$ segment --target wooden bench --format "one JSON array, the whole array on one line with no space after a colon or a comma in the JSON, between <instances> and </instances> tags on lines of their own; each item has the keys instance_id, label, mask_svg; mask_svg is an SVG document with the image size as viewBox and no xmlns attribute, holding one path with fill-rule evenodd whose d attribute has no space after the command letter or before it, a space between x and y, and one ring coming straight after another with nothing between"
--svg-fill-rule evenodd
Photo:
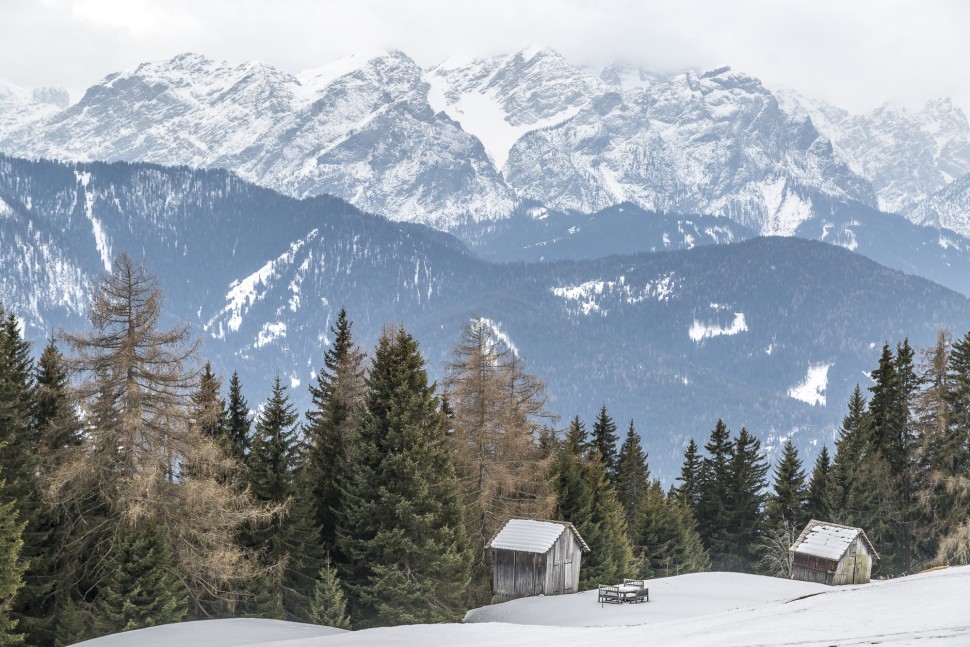
<instances>
[{"instance_id":1,"label":"wooden bench","mask_svg":"<svg viewBox=\"0 0 970 647\"><path fill-rule=\"evenodd\" d=\"M598 597L597 601L602 605L609 603L621 604L626 602L635 603L649 601L649 591L643 580L633 580L625 579L622 584L612 585L599 585L598 590Z\"/></svg>"},{"instance_id":2,"label":"wooden bench","mask_svg":"<svg viewBox=\"0 0 970 647\"><path fill-rule=\"evenodd\" d=\"M626 587L634 587L638 590L629 597L626 601L637 603L640 602L649 602L649 591L644 580L638 580L624 579L623 585Z\"/></svg>"}]
</instances>

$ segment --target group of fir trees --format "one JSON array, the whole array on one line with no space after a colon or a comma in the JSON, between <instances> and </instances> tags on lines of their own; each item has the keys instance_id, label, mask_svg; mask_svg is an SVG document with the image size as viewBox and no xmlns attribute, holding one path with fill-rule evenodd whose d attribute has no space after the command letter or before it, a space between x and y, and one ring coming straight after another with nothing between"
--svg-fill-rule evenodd
<instances>
[{"instance_id":1,"label":"group of fir trees","mask_svg":"<svg viewBox=\"0 0 970 647\"><path fill-rule=\"evenodd\" d=\"M876 571L880 576L896 576L937 564L959 564L970 562L970 332L953 344L943 332L920 361L906 339L894 348L884 344L877 367L872 372L868 399L859 385L853 392L832 455L823 445L808 474L791 439L786 440L768 483L768 466L757 441L743 429L734 439L720 420L715 427L701 457L693 440L686 450L676 494L693 508L696 518L704 520L700 534L714 568L789 576L791 569L789 548L807 522L814 518L863 528L879 554Z\"/></svg>"}]
</instances>

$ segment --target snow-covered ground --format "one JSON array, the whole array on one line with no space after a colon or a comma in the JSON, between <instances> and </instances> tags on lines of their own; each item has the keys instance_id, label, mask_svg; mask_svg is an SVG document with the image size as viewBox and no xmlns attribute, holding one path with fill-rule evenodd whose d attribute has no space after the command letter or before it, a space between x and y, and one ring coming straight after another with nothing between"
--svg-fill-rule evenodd
<instances>
[{"instance_id":1,"label":"snow-covered ground","mask_svg":"<svg viewBox=\"0 0 970 647\"><path fill-rule=\"evenodd\" d=\"M641 645L681 647L750 646L908 645L926 647L970 645L970 567L960 567L858 586L832 587L763 577L724 573L695 574L649 581L651 602L637 605L597 605L595 591L572 595L518 600L469 612L466 624L423 625L345 632L297 624L255 620L233 620L173 625L112 636L83 643L87 647L202 647L256 647L330 647L380 645L384 647L520 647L554 644L558 647L594 645Z\"/></svg>"}]
</instances>

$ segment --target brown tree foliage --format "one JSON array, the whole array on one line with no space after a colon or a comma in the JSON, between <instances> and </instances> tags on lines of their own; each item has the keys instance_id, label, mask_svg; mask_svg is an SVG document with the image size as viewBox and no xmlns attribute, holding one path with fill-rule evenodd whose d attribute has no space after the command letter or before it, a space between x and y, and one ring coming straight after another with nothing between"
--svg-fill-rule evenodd
<instances>
[{"instance_id":1,"label":"brown tree foliage","mask_svg":"<svg viewBox=\"0 0 970 647\"><path fill-rule=\"evenodd\" d=\"M488 321L477 319L465 326L447 369L445 392L452 414L452 443L454 464L464 498L466 529L476 552L479 570L487 567L484 546L505 520L511 517L547 518L555 508L555 493L549 476L552 457L540 449L538 440L545 424L552 417L545 411L546 397L543 383L525 371L524 362L515 351L494 338Z\"/></svg>"},{"instance_id":2,"label":"brown tree foliage","mask_svg":"<svg viewBox=\"0 0 970 647\"><path fill-rule=\"evenodd\" d=\"M69 364L85 429L85 443L65 449L50 477L50 492L54 500L78 511L73 537L77 548L92 556L105 555L117 524L156 523L168 532L167 539L184 582L195 598L227 595L237 581L248 576L248 561L234 541L239 525L264 513L253 507L247 494L228 487L224 476L237 469L216 438L207 437L191 417L191 394L197 375L186 367L194 358L196 345L190 340L188 327L159 330L162 296L157 280L126 254L120 254L96 291L90 308L91 332L63 335L73 352ZM87 575L96 582L99 576L97 564L92 564Z\"/></svg>"}]
</instances>

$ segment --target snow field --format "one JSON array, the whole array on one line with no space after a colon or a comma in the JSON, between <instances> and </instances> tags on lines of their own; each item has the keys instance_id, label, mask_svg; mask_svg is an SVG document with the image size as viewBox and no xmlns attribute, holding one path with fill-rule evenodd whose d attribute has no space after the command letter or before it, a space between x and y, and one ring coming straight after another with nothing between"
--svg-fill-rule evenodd
<instances>
[{"instance_id":1,"label":"snow field","mask_svg":"<svg viewBox=\"0 0 970 647\"><path fill-rule=\"evenodd\" d=\"M82 643L86 647L272 647L335 647L350 646L413 647L520 647L555 644L559 647L598 645L641 645L673 647L778 646L823 647L833 645L869 645L953 647L970 645L970 567L959 567L856 586L836 587L735 573L705 573L649 580L651 603L599 606L595 590L572 595L523 599L470 611L464 624L402 626L351 632L286 622L245 619L184 623L119 634Z\"/></svg>"}]
</instances>

